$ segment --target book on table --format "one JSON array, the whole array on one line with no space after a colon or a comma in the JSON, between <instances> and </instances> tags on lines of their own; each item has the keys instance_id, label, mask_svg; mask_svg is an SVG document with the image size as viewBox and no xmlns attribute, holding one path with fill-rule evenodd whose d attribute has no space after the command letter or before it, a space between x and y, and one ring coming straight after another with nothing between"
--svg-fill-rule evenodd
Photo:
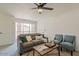
<instances>
[{"instance_id":1,"label":"book on table","mask_svg":"<svg viewBox=\"0 0 79 59\"><path fill-rule=\"evenodd\" d=\"M44 45L50 48L55 46L55 44L53 43L47 43Z\"/></svg>"},{"instance_id":2,"label":"book on table","mask_svg":"<svg viewBox=\"0 0 79 59\"><path fill-rule=\"evenodd\" d=\"M33 48L41 52L42 51L43 51L49 48L50 47L48 47L44 45L40 45Z\"/></svg>"}]
</instances>

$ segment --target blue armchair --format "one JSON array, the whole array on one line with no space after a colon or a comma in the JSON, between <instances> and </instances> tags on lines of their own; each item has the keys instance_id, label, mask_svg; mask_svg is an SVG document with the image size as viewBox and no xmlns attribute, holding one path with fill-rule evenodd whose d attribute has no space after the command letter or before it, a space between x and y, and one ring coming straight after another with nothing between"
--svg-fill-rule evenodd
<instances>
[{"instance_id":1,"label":"blue armchair","mask_svg":"<svg viewBox=\"0 0 79 59\"><path fill-rule=\"evenodd\" d=\"M60 44L61 43L63 39L63 35L61 34L55 34L54 40L53 40L55 44Z\"/></svg>"},{"instance_id":2,"label":"blue armchair","mask_svg":"<svg viewBox=\"0 0 79 59\"><path fill-rule=\"evenodd\" d=\"M73 55L73 51L75 50L75 41L76 37L71 35L64 35L63 41L61 43L61 47L71 51L71 55Z\"/></svg>"}]
</instances>

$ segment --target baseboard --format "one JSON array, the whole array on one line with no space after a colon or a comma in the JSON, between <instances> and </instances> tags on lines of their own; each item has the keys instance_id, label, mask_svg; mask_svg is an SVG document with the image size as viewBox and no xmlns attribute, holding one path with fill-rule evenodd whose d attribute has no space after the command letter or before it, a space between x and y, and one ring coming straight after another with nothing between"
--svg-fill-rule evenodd
<instances>
[{"instance_id":1,"label":"baseboard","mask_svg":"<svg viewBox=\"0 0 79 59\"><path fill-rule=\"evenodd\" d=\"M79 50L75 49L77 50L74 51L79 52Z\"/></svg>"}]
</instances>

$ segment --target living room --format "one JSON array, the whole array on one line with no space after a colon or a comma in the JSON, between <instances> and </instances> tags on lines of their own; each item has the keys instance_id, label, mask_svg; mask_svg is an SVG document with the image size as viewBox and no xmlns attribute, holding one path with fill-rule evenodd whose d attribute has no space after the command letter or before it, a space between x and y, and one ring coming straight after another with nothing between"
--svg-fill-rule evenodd
<instances>
[{"instance_id":1,"label":"living room","mask_svg":"<svg viewBox=\"0 0 79 59\"><path fill-rule=\"evenodd\" d=\"M29 3L15 4L15 3L13 4L9 3L11 4L2 3L4 4L0 4L0 29L1 27L0 32L0 47L1 45L0 51L0 55L9 55L7 56L11 55L12 56L19 55L20 48L19 45L21 44L17 44L20 42L17 39L17 31L19 31L22 29L17 30L16 27L17 27L16 23L21 23L25 23L33 25L31 28L32 28L32 33L37 33L44 34L46 38L47 36L48 38L48 42L52 42L54 40L55 34L62 34L63 36L66 35L72 35L76 36L76 40L75 38L76 43L75 50L77 53L73 53L73 55L78 56L79 56L79 46L78 48L79 42L79 25L78 27L79 23L79 14L78 16L79 12L79 4L74 3L70 4L72 3L48 3L47 2L46 7L50 7L54 9L52 10L43 10L41 14L38 13L38 9L31 9L37 6L33 3L31 3L27 4ZM66 55L70 56L70 53L68 52L66 52L65 51L64 56ZM27 53L24 55L28 56L26 55L32 53L30 52L31 53L24 52ZM24 31L23 33L19 32L19 36L20 34L24 34ZM52 54L55 53L57 56L57 50L56 53L54 52L52 52ZM18 28L22 27L19 25L21 24L17 25L19 26ZM63 54L60 53L60 56L62 56ZM30 28L30 25L27 26ZM25 35L27 33L26 31ZM50 53L49 54L50 56Z\"/></svg>"}]
</instances>

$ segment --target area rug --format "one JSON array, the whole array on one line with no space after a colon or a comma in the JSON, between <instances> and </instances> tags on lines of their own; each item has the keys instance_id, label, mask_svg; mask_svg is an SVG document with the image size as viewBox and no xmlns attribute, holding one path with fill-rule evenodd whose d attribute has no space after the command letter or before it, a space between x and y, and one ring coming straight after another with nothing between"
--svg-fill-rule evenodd
<instances>
[{"instance_id":1,"label":"area rug","mask_svg":"<svg viewBox=\"0 0 79 59\"><path fill-rule=\"evenodd\" d=\"M53 50L53 51L45 55L46 56L58 56L58 51L57 50ZM71 56L69 51L61 51L60 56ZM27 52L21 56L33 56L33 51L29 51L31 52ZM73 52L73 56L79 56L79 52L75 52L77 51ZM36 52L35 52L35 56L41 56Z\"/></svg>"}]
</instances>

